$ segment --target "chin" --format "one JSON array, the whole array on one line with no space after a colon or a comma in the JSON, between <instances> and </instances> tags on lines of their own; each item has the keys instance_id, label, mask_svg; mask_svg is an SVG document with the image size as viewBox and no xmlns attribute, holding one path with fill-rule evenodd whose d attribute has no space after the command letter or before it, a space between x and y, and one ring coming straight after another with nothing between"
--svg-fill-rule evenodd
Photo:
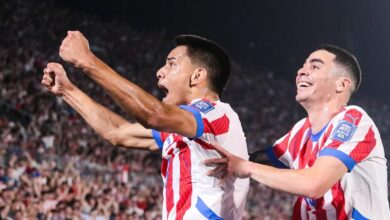
<instances>
[{"instance_id":1,"label":"chin","mask_svg":"<svg viewBox=\"0 0 390 220\"><path fill-rule=\"evenodd\" d=\"M306 97L302 95L297 94L295 98L297 102L302 102L308 99L306 98L308 97Z\"/></svg>"}]
</instances>

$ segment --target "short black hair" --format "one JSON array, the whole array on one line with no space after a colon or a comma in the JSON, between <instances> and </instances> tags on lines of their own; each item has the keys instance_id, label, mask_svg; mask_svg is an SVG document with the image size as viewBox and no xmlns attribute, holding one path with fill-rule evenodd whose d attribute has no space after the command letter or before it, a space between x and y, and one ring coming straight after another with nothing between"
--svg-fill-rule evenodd
<instances>
[{"instance_id":1,"label":"short black hair","mask_svg":"<svg viewBox=\"0 0 390 220\"><path fill-rule=\"evenodd\" d=\"M362 75L361 69L357 59L353 54L346 50L337 46L329 44L323 44L318 47L317 50L326 50L326 51L335 55L335 57L334 61L344 67L355 82L355 87L353 91L353 93L357 91L361 83Z\"/></svg>"},{"instance_id":2,"label":"short black hair","mask_svg":"<svg viewBox=\"0 0 390 220\"><path fill-rule=\"evenodd\" d=\"M204 65L207 70L208 74L208 78L210 83L210 88L214 91L221 97L230 79L231 73L231 63L230 58L224 48L215 42L205 38L199 36L193 35L179 35L175 37L175 46L186 46L187 50L187 54L192 61L199 64Z\"/></svg>"}]
</instances>

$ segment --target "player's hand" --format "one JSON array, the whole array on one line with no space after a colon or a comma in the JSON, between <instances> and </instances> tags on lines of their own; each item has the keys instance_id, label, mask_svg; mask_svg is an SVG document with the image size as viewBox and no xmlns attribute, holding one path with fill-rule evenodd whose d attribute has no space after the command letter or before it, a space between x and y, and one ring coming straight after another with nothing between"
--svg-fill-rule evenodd
<instances>
[{"instance_id":1,"label":"player's hand","mask_svg":"<svg viewBox=\"0 0 390 220\"><path fill-rule=\"evenodd\" d=\"M73 85L69 80L64 69L62 65L58 63L57 63L52 62L47 64L47 66L43 71L43 77L41 83L44 86L51 92L55 94L55 95L62 96L65 91L69 89L72 89Z\"/></svg>"},{"instance_id":2,"label":"player's hand","mask_svg":"<svg viewBox=\"0 0 390 220\"><path fill-rule=\"evenodd\" d=\"M77 67L82 68L86 65L93 55L90 49L88 40L87 40L81 32L77 31L68 31L66 36L62 42L62 43L59 50L59 54L62 59L67 62L71 63Z\"/></svg>"},{"instance_id":3,"label":"player's hand","mask_svg":"<svg viewBox=\"0 0 390 220\"><path fill-rule=\"evenodd\" d=\"M231 175L240 178L246 178L250 177L250 173L248 170L247 161L230 153L220 146L217 145L213 145L214 149L218 151L223 157L222 158L218 158L208 159L204 161L204 165L216 167L208 172L207 175L212 176L219 178L223 178L228 175Z\"/></svg>"}]
</instances>

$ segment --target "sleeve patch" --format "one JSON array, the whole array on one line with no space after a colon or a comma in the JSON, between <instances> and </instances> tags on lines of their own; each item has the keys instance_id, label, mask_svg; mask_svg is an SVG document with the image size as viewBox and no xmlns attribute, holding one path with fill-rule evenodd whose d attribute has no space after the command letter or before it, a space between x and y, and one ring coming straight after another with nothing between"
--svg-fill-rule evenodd
<instances>
[{"instance_id":1,"label":"sleeve patch","mask_svg":"<svg viewBox=\"0 0 390 220\"><path fill-rule=\"evenodd\" d=\"M201 112L205 114L209 112L215 108L212 104L212 103L202 100L198 101L192 104L191 106L195 108Z\"/></svg>"},{"instance_id":2,"label":"sleeve patch","mask_svg":"<svg viewBox=\"0 0 390 220\"><path fill-rule=\"evenodd\" d=\"M340 142L345 142L350 140L356 130L357 127L353 123L343 120L341 121L340 121L333 133L332 135L332 139L342 141Z\"/></svg>"}]
</instances>

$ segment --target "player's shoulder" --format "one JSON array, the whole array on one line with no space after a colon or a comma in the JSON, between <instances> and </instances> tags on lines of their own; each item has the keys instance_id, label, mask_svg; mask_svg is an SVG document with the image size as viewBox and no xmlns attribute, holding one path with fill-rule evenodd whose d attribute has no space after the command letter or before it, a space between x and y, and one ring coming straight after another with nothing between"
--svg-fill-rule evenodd
<instances>
[{"instance_id":1,"label":"player's shoulder","mask_svg":"<svg viewBox=\"0 0 390 220\"><path fill-rule=\"evenodd\" d=\"M206 115L220 114L233 113L234 111L229 104L219 101L212 101L205 99L199 99L194 101L189 105L193 108L203 114Z\"/></svg>"},{"instance_id":2,"label":"player's shoulder","mask_svg":"<svg viewBox=\"0 0 390 220\"><path fill-rule=\"evenodd\" d=\"M304 125L309 123L309 121L307 117L301 119L296 123L294 124L293 129L299 129L303 127Z\"/></svg>"},{"instance_id":3,"label":"player's shoulder","mask_svg":"<svg viewBox=\"0 0 390 220\"><path fill-rule=\"evenodd\" d=\"M375 124L373 120L363 108L359 106L355 105L344 106L343 108L332 120L332 124L336 127L337 127L341 124L350 123L354 124L355 126L362 123L365 124L369 124L373 125Z\"/></svg>"},{"instance_id":4,"label":"player's shoulder","mask_svg":"<svg viewBox=\"0 0 390 220\"><path fill-rule=\"evenodd\" d=\"M346 116L350 117L351 116L360 118L365 117L369 117L367 112L361 107L356 105L351 105L343 107L343 110L335 117L339 117L341 119L346 117Z\"/></svg>"},{"instance_id":5,"label":"player's shoulder","mask_svg":"<svg viewBox=\"0 0 390 220\"><path fill-rule=\"evenodd\" d=\"M345 106L345 110L343 111L348 111L352 110L367 114L365 110L361 107L356 105L347 105L349 106Z\"/></svg>"},{"instance_id":6,"label":"player's shoulder","mask_svg":"<svg viewBox=\"0 0 390 220\"><path fill-rule=\"evenodd\" d=\"M191 102L190 106L196 110L204 114L206 114L216 109L216 103L214 103L206 99L199 99Z\"/></svg>"}]
</instances>

